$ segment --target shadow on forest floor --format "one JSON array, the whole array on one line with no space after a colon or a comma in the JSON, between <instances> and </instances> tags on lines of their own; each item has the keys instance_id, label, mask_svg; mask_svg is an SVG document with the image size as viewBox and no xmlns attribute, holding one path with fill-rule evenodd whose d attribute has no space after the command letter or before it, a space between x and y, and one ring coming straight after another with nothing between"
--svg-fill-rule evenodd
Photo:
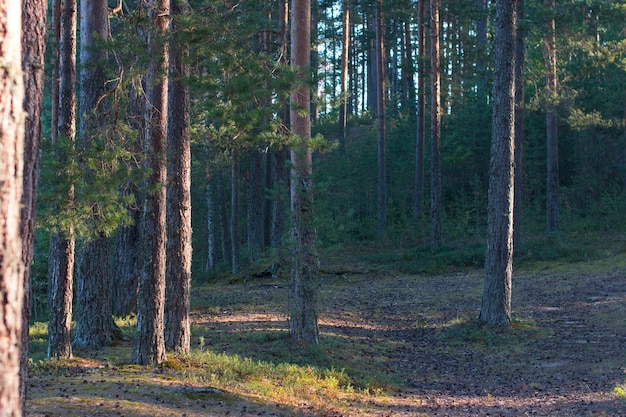
<instances>
[{"instance_id":1,"label":"shadow on forest floor","mask_svg":"<svg viewBox=\"0 0 626 417\"><path fill-rule=\"evenodd\" d=\"M247 416L339 415L389 416L626 416L625 384L626 354L626 267L612 267L606 260L596 267L576 265L515 274L513 300L515 322L511 330L498 330L477 324L475 320L480 303L483 274L478 271L434 276L398 274L361 265L357 267L324 268L320 290L320 347L307 348L290 344L286 316L287 282L260 278L243 284L220 283L194 288L192 355L170 357L164 367L147 369L128 365L129 343L90 355L94 358L57 365L44 361L33 367L27 406L28 416Z\"/></svg>"}]
</instances>

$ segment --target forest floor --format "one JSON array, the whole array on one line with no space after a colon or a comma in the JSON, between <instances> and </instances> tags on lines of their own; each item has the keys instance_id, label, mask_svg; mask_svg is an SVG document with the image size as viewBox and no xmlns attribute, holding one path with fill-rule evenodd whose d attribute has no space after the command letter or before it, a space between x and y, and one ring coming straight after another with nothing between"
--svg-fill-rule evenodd
<instances>
[{"instance_id":1,"label":"forest floor","mask_svg":"<svg viewBox=\"0 0 626 417\"><path fill-rule=\"evenodd\" d=\"M626 416L626 255L593 262L529 267L514 273L513 300L514 324L510 330L499 330L479 325L475 320L481 301L483 276L480 270L437 275L406 275L345 258L323 259L319 302L320 348L294 346L288 336L286 308L288 294L287 281L270 278L250 278L244 282L220 282L194 288L192 339L194 354L173 356L159 369L127 365L131 342L98 352L76 352L77 359L59 364L36 360L31 371L26 415L30 417L91 416L465 416Z\"/></svg>"}]
</instances>

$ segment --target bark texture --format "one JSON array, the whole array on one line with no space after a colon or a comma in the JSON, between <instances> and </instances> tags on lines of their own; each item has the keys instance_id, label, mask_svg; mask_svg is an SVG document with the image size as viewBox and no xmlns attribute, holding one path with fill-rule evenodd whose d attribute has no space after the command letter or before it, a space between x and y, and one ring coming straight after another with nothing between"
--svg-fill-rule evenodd
<instances>
[{"instance_id":1,"label":"bark texture","mask_svg":"<svg viewBox=\"0 0 626 417\"><path fill-rule=\"evenodd\" d=\"M187 45L177 42L177 47L169 49L170 65L172 77L169 84L168 162L167 225L166 297L165 314L165 348L170 351L188 352L190 348L190 294L192 251L191 196L191 163L190 102L189 89L183 84L185 78L189 76L189 67L185 61L188 55ZM173 28L175 43L177 35L177 17L188 9L185 1L175 0L172 4Z\"/></svg>"},{"instance_id":2,"label":"bark texture","mask_svg":"<svg viewBox=\"0 0 626 417\"><path fill-rule=\"evenodd\" d=\"M112 340L113 326L110 296L111 269L108 267L110 258L110 240L96 231L98 235L83 242L77 253L76 288L76 326L73 343L75 348L96 349L110 344ZM80 80L80 103L79 136L82 149L87 150L96 142L103 142L102 132L106 132L106 116L107 110L105 65L106 53L94 48L99 39L106 39L108 35L108 9L107 2L102 0L83 0L80 4L81 9L80 36L80 57L81 61ZM90 168L83 163L83 168L88 183L93 181L93 174ZM98 222L97 208L96 207L90 221Z\"/></svg>"},{"instance_id":3,"label":"bark texture","mask_svg":"<svg viewBox=\"0 0 626 417\"><path fill-rule=\"evenodd\" d=\"M124 316L137 312L137 304L139 277L138 265L140 216L140 211L134 208L129 208L129 214L133 221L131 225L120 227L116 234L114 248L111 287L112 314L119 316ZM140 201L138 195L135 201ZM125 192L133 192L131 189Z\"/></svg>"},{"instance_id":4,"label":"bark texture","mask_svg":"<svg viewBox=\"0 0 626 417\"><path fill-rule=\"evenodd\" d=\"M488 200L488 239L485 263L485 283L479 319L491 325L509 326L511 321L512 268L513 254L514 164L515 71L516 0L498 2L496 6L495 58L494 71L492 131Z\"/></svg>"},{"instance_id":5,"label":"bark texture","mask_svg":"<svg viewBox=\"0 0 626 417\"><path fill-rule=\"evenodd\" d=\"M382 0L377 0L374 7L375 19L375 35L376 67L377 109L376 113L377 117L377 134L378 156L378 188L377 211L378 215L377 234L379 239L383 238L386 232L386 227L387 217L386 213L387 199L387 180L386 157L386 108L385 67L384 30L382 7Z\"/></svg>"},{"instance_id":6,"label":"bark texture","mask_svg":"<svg viewBox=\"0 0 626 417\"><path fill-rule=\"evenodd\" d=\"M70 334L72 315L74 264L75 248L73 226L67 229L51 235L49 250L48 281L48 304L49 312L48 335L48 357L71 358L72 352ZM53 15L55 31L59 46L58 65L58 102L52 102L53 113L57 114L57 125L51 128L56 133L52 136L57 139L61 138L70 142L75 141L76 131L76 38L77 12L75 0L60 0L53 3ZM74 194L73 186L69 185L67 198L71 200Z\"/></svg>"},{"instance_id":7,"label":"bark texture","mask_svg":"<svg viewBox=\"0 0 626 417\"><path fill-rule=\"evenodd\" d=\"M424 166L425 134L426 90L426 71L425 66L427 61L425 28L426 24L425 20L426 16L425 5L425 0L419 0L418 9L418 85L417 108L416 152L415 171L415 188L414 213L416 224L423 217L425 181L424 176L425 170Z\"/></svg>"},{"instance_id":8,"label":"bark texture","mask_svg":"<svg viewBox=\"0 0 626 417\"><path fill-rule=\"evenodd\" d=\"M22 333L23 283L24 266L22 260L22 243L20 235L20 207L23 183L24 93L21 50L21 3L3 0L0 3L0 8L3 12L0 16L0 57L2 64L0 71L0 118L2 122L0 128L0 319L0 417L22 417L22 402L20 384L21 346Z\"/></svg>"},{"instance_id":9,"label":"bark texture","mask_svg":"<svg viewBox=\"0 0 626 417\"><path fill-rule=\"evenodd\" d=\"M131 359L132 363L142 365L159 365L165 360L164 327L165 281L166 265L166 189L165 184L167 179L166 164L167 94L167 79L164 75L168 69L168 47L161 40L150 37L148 43L153 58L149 70L147 83L149 87L147 110L147 126L146 143L148 152L146 162L151 172L148 182L141 239L141 265L137 320L137 326L134 347ZM151 4L150 17L159 34L165 34L169 25L170 0L154 0Z\"/></svg>"},{"instance_id":10,"label":"bark texture","mask_svg":"<svg viewBox=\"0 0 626 417\"><path fill-rule=\"evenodd\" d=\"M436 247L440 246L442 242L442 190L441 167L441 80L440 57L440 39L439 0L431 0L430 5L431 27L431 43L430 47L431 57L431 205L430 209L431 227L431 244Z\"/></svg>"},{"instance_id":11,"label":"bark texture","mask_svg":"<svg viewBox=\"0 0 626 417\"><path fill-rule=\"evenodd\" d=\"M312 153L308 145L311 136L310 97L310 90L306 81L308 70L310 66L311 24L311 7L309 0L292 0L291 52L291 65L299 72L299 79L303 81L291 95L291 128L293 133L299 136L301 143L291 150L292 177L291 188L291 205L293 220L293 226L291 232L293 249L290 288L290 331L292 338L296 341L312 344L319 344L319 335L317 311L317 275L318 261L315 245L315 232L313 221Z\"/></svg>"},{"instance_id":12,"label":"bark texture","mask_svg":"<svg viewBox=\"0 0 626 417\"><path fill-rule=\"evenodd\" d=\"M29 328L31 304L30 297L30 269L34 254L35 208L37 189L40 173L40 156L42 136L42 112L44 89L44 66L47 35L46 29L47 13L47 1L43 0L22 1L22 66L24 77L24 109L26 117L25 122L23 184L23 191L20 218L20 234L22 242L22 262L25 267L24 274L24 296L22 320L22 338L20 392L23 404L25 403L29 342Z\"/></svg>"},{"instance_id":13,"label":"bark texture","mask_svg":"<svg viewBox=\"0 0 626 417\"><path fill-rule=\"evenodd\" d=\"M110 271L108 267L110 258L109 241L107 237L102 236L85 243L77 250L76 287L76 299L75 312L76 328L74 333L73 344L75 348L84 349L97 349L111 344L113 332L110 293Z\"/></svg>"},{"instance_id":14,"label":"bark texture","mask_svg":"<svg viewBox=\"0 0 626 417\"><path fill-rule=\"evenodd\" d=\"M524 87L525 51L525 27L518 25L516 36L515 48L515 153L514 151L515 169L514 222L513 229L514 254L520 253L522 243L521 238L521 224L520 219L523 206L525 188L524 167L524 113L525 91ZM518 0L517 7L518 22L523 21L523 17L525 10L525 0Z\"/></svg>"}]
</instances>

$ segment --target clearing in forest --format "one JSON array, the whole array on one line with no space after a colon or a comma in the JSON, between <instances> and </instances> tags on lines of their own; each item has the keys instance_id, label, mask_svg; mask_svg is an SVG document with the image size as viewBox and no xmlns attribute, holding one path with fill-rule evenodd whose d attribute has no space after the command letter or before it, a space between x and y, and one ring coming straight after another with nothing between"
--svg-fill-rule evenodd
<instances>
[{"instance_id":1,"label":"clearing in forest","mask_svg":"<svg viewBox=\"0 0 626 417\"><path fill-rule=\"evenodd\" d=\"M312 349L290 344L286 317L287 281L263 277L235 283L219 282L193 288L193 352L188 355L170 355L162 368L145 368L129 365L130 341L96 353L76 352L77 359L64 363L33 360L27 405L28 416L323 416L626 416L626 256L600 261L521 271L514 273L513 306L515 322L511 330L500 331L478 325L475 321L480 303L484 275L479 270L442 275L406 275L361 264L345 267L323 259L320 292L320 314L321 346ZM33 335L34 348L46 341Z\"/></svg>"}]
</instances>

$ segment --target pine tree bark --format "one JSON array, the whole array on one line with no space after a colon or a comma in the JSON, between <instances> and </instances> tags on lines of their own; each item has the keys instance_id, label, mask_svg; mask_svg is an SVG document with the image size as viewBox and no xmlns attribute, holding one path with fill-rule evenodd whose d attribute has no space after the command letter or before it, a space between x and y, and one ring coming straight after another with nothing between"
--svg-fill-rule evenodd
<instances>
[{"instance_id":1,"label":"pine tree bark","mask_svg":"<svg viewBox=\"0 0 626 417\"><path fill-rule=\"evenodd\" d=\"M521 248L521 224L520 219L523 206L525 188L524 169L524 113L525 94L524 81L525 57L525 27L520 25L517 30L515 48L515 152L514 156L515 164L515 182L514 205L513 233L514 251L515 254L519 253ZM517 7L517 11L518 21L522 21L525 10L525 0L518 0Z\"/></svg>"},{"instance_id":2,"label":"pine tree bark","mask_svg":"<svg viewBox=\"0 0 626 417\"><path fill-rule=\"evenodd\" d=\"M430 47L431 57L431 205L430 209L431 227L431 245L438 248L442 243L442 190L441 167L441 80L440 57L440 37L439 0L431 0L430 4L431 28L431 43Z\"/></svg>"},{"instance_id":3,"label":"pine tree bark","mask_svg":"<svg viewBox=\"0 0 626 417\"><path fill-rule=\"evenodd\" d=\"M185 1L175 0L171 6L173 19L172 28L177 48L171 47L169 51L171 73L173 77L169 82L168 161L167 222L166 298L165 307L165 346L168 351L188 352L190 348L190 295L192 250L191 205L191 159L190 100L189 89L184 84L184 80L189 77L189 66L185 61L188 56L188 47L182 42L177 42L180 38L177 18L189 9Z\"/></svg>"},{"instance_id":4,"label":"pine tree bark","mask_svg":"<svg viewBox=\"0 0 626 417\"><path fill-rule=\"evenodd\" d=\"M239 236L239 165L239 149L233 149L231 165L231 205L230 228L231 252L231 271L233 275L238 274L241 266L240 251L241 248Z\"/></svg>"},{"instance_id":5,"label":"pine tree bark","mask_svg":"<svg viewBox=\"0 0 626 417\"><path fill-rule=\"evenodd\" d=\"M385 112L386 108L385 67L384 30L382 11L382 0L376 0L374 10L375 15L374 21L376 40L375 39L376 62L376 86L377 92L376 96L377 100L377 133L378 155L378 193L377 210L378 216L377 229L377 233L379 240L383 238L386 232L386 227L387 217L386 213L387 197L387 178L386 155L386 117Z\"/></svg>"},{"instance_id":6,"label":"pine tree bark","mask_svg":"<svg viewBox=\"0 0 626 417\"><path fill-rule=\"evenodd\" d=\"M138 291L139 277L138 265L139 239L139 231L141 227L141 220L140 211L134 208L128 208L130 217L132 218L132 224L120 227L116 233L114 246L111 287L112 314L118 316L126 316L137 312ZM124 193L136 193L136 201L141 201L135 190L127 189Z\"/></svg>"},{"instance_id":7,"label":"pine tree bark","mask_svg":"<svg viewBox=\"0 0 626 417\"><path fill-rule=\"evenodd\" d=\"M103 266L110 263L110 241L103 233L96 231L96 236L82 241L77 253L75 316L76 324L73 343L75 348L94 349L109 345L112 340L113 327L110 292L111 269ZM82 149L89 151L94 142L101 142L100 133L106 130L106 81L103 62L107 57L106 52L96 50L95 45L101 39L106 39L108 35L108 6L105 0L83 0L80 4L81 9L80 38L80 102L79 135ZM93 181L91 168L83 166L87 182ZM91 221L97 221L97 209L94 208Z\"/></svg>"},{"instance_id":8,"label":"pine tree bark","mask_svg":"<svg viewBox=\"0 0 626 417\"><path fill-rule=\"evenodd\" d=\"M20 377L20 394L22 406L25 404L29 345L29 328L31 308L30 291L31 265L34 255L35 215L35 207L40 170L40 155L42 136L42 110L44 94L44 69L46 42L47 0L32 0L22 2L22 66L24 78L24 109L26 116L25 125L24 150L23 189L20 216L20 237L22 241L22 262L24 266L24 281L23 291L24 297L22 313L22 325Z\"/></svg>"},{"instance_id":9,"label":"pine tree bark","mask_svg":"<svg viewBox=\"0 0 626 417\"><path fill-rule=\"evenodd\" d=\"M264 201L263 155L259 150L254 148L249 150L249 172L247 212L248 224L247 244L248 248L248 262L253 262L259 257L263 247L263 213L262 209Z\"/></svg>"},{"instance_id":10,"label":"pine tree bark","mask_svg":"<svg viewBox=\"0 0 626 417\"><path fill-rule=\"evenodd\" d=\"M418 7L418 83L416 145L415 176L414 218L416 227L423 215L424 207L424 199L425 181L424 177L425 169L424 163L425 137L426 85L426 62L427 62L425 29L426 25L426 17L425 6L426 0L419 0Z\"/></svg>"},{"instance_id":11,"label":"pine tree bark","mask_svg":"<svg viewBox=\"0 0 626 417\"><path fill-rule=\"evenodd\" d=\"M152 58L148 73L148 101L146 111L147 121L146 128L147 154L146 163L152 173L148 180L141 233L140 268L140 281L138 302L137 327L134 346L131 358L132 363L142 365L159 365L165 360L164 321L166 254L166 187L167 173L166 169L167 127L167 80L166 76L168 68L168 48L165 42L157 36L149 35L148 43ZM149 3L150 9L149 15L158 35L164 35L169 26L170 0L155 0Z\"/></svg>"},{"instance_id":12,"label":"pine tree bark","mask_svg":"<svg viewBox=\"0 0 626 417\"><path fill-rule=\"evenodd\" d=\"M511 322L511 307L513 255L514 179L515 68L516 0L496 2L495 48L495 57L493 95L492 138L489 180L488 203L488 240L485 261L485 283L479 319L487 324L499 326L509 326Z\"/></svg>"},{"instance_id":13,"label":"pine tree bark","mask_svg":"<svg viewBox=\"0 0 626 417\"><path fill-rule=\"evenodd\" d=\"M22 323L23 305L23 288L24 266L22 262L22 241L20 235L20 207L23 183L24 95L21 48L21 37L22 11L20 2L0 0L0 8L3 12L0 16L0 58L2 62L2 68L0 72L0 113L2 120L0 132L0 250L2 255L0 259L0 293L2 297L0 304L0 381L0 414L4 417L22 417L22 402L20 380L22 326L28 323Z\"/></svg>"},{"instance_id":14,"label":"pine tree bark","mask_svg":"<svg viewBox=\"0 0 626 417\"><path fill-rule=\"evenodd\" d=\"M488 12L487 8L488 4L488 0L476 0L476 9L478 18L476 22L476 61L477 83L478 108L480 112L488 103L487 78L487 67L486 63L488 52L487 46L488 16Z\"/></svg>"},{"instance_id":15,"label":"pine tree bark","mask_svg":"<svg viewBox=\"0 0 626 417\"><path fill-rule=\"evenodd\" d=\"M342 17L342 50L340 76L340 97L341 103L339 111L339 134L340 152L345 154L345 141L347 133L348 99L349 101L348 92L349 59L350 43L350 0L343 0Z\"/></svg>"},{"instance_id":16,"label":"pine tree bark","mask_svg":"<svg viewBox=\"0 0 626 417\"><path fill-rule=\"evenodd\" d=\"M106 236L101 236L82 244L77 251L76 262L76 299L75 312L76 328L74 332L73 346L78 349L96 349L110 345L112 341L113 327L110 293L110 270L108 266L110 261L109 240Z\"/></svg>"},{"instance_id":17,"label":"pine tree bark","mask_svg":"<svg viewBox=\"0 0 626 417\"><path fill-rule=\"evenodd\" d=\"M309 144L311 133L311 97L306 75L311 63L310 55L311 41L311 7L310 0L292 0L291 50L291 65L298 72L299 86L292 92L290 102L291 106L290 115L292 133L299 136L301 142L291 150L291 207L293 219L293 226L291 232L293 249L290 288L290 335L296 341L311 344L319 344L319 335L317 311L317 265L318 261L315 245L315 232L313 221L312 153Z\"/></svg>"},{"instance_id":18,"label":"pine tree bark","mask_svg":"<svg viewBox=\"0 0 626 417\"><path fill-rule=\"evenodd\" d=\"M560 212L560 195L558 147L557 111L558 89L556 48L555 7L555 0L544 0L544 7L549 15L546 21L544 41L544 57L546 73L546 134L547 156L546 195L546 233L550 235L559 232Z\"/></svg>"},{"instance_id":19,"label":"pine tree bark","mask_svg":"<svg viewBox=\"0 0 626 417\"><path fill-rule=\"evenodd\" d=\"M48 357L71 358L72 352L70 335L72 315L73 284L75 245L72 226L67 230L54 233L50 236L48 275L48 304L49 312L48 335ZM53 15L56 37L59 45L58 64L58 102L52 102L53 112L57 112L57 126L53 126L56 140L62 139L73 143L76 135L76 36L77 12L75 0L58 0L53 3ZM72 200L74 193L73 186L70 184L67 198Z\"/></svg>"}]
</instances>

